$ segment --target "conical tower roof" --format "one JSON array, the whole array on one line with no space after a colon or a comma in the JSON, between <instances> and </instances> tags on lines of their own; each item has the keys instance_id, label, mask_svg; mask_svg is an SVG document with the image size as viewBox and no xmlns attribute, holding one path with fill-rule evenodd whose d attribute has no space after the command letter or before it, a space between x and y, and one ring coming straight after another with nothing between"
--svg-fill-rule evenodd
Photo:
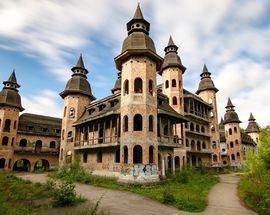
<instances>
[{"instance_id":1,"label":"conical tower roof","mask_svg":"<svg viewBox=\"0 0 270 215\"><path fill-rule=\"evenodd\" d=\"M178 51L178 47L174 44L171 34L169 38L168 45L165 47L164 52L165 50L165 55L162 66L161 70L159 74L162 75L162 71L167 68L172 67L177 67L181 69L183 75L186 69L183 65L177 51Z\"/></svg>"},{"instance_id":2,"label":"conical tower roof","mask_svg":"<svg viewBox=\"0 0 270 215\"><path fill-rule=\"evenodd\" d=\"M17 108L21 111L25 110L24 109L22 106L21 102L21 98L18 92L19 85L17 82L15 71L14 69L13 71L8 79L8 80L3 82L4 86L1 92L0 93L0 106L8 106Z\"/></svg>"},{"instance_id":3,"label":"conical tower roof","mask_svg":"<svg viewBox=\"0 0 270 215\"><path fill-rule=\"evenodd\" d=\"M86 75L88 72L89 71L85 68L83 59L82 54L80 54L79 59L78 59L76 64L71 70L75 73L73 74ZM78 74L77 71L78 70L80 70L81 70L81 71L78 71ZM82 71L83 71L84 72L80 72Z\"/></svg>"},{"instance_id":4,"label":"conical tower roof","mask_svg":"<svg viewBox=\"0 0 270 215\"><path fill-rule=\"evenodd\" d=\"M121 72L119 72L118 75L118 77L113 88L112 90L111 88L111 91L114 95L114 91L115 92L119 90L120 92L121 88Z\"/></svg>"},{"instance_id":5,"label":"conical tower roof","mask_svg":"<svg viewBox=\"0 0 270 215\"><path fill-rule=\"evenodd\" d=\"M259 125L257 124L256 120L251 112L250 115L248 122L249 121L248 125L246 129L246 133L259 133L260 131Z\"/></svg>"},{"instance_id":6,"label":"conical tower roof","mask_svg":"<svg viewBox=\"0 0 270 215\"><path fill-rule=\"evenodd\" d=\"M215 86L213 80L211 78L211 74L208 70L207 66L204 64L202 73L200 74L201 78L201 80L199 84L198 91L197 89L196 94L198 94L203 91L210 90L215 90L213 91L218 92L218 90Z\"/></svg>"},{"instance_id":7,"label":"conical tower roof","mask_svg":"<svg viewBox=\"0 0 270 215\"><path fill-rule=\"evenodd\" d=\"M133 19L144 19L140 6L140 4L138 3L135 13L133 17Z\"/></svg>"},{"instance_id":8,"label":"conical tower roof","mask_svg":"<svg viewBox=\"0 0 270 215\"><path fill-rule=\"evenodd\" d=\"M224 120L223 124L232 123L241 123L241 121L240 121L237 113L235 112L234 107L235 107L232 103L230 98L228 98L228 101L226 107L226 112L224 116Z\"/></svg>"}]
</instances>

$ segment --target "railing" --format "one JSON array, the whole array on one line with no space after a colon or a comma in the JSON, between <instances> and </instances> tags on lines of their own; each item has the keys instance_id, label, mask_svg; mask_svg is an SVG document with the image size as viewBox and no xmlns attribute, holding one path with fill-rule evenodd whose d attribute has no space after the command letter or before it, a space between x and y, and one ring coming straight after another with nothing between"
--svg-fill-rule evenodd
<instances>
[{"instance_id":1,"label":"railing","mask_svg":"<svg viewBox=\"0 0 270 215\"><path fill-rule=\"evenodd\" d=\"M187 151L201 153L212 153L212 150L210 149L198 149L194 147L189 147L191 148L187 148Z\"/></svg>"},{"instance_id":2,"label":"railing","mask_svg":"<svg viewBox=\"0 0 270 215\"><path fill-rule=\"evenodd\" d=\"M57 148L53 148L45 147L37 148L29 146L24 147L22 146L17 145L14 147L14 151L17 152L21 152L42 153L58 153L59 151L59 149Z\"/></svg>"},{"instance_id":3,"label":"railing","mask_svg":"<svg viewBox=\"0 0 270 215\"><path fill-rule=\"evenodd\" d=\"M159 144L164 145L168 145L183 146L183 139L178 137L179 136L171 136L163 135L159 137L158 136L158 140Z\"/></svg>"},{"instance_id":4,"label":"railing","mask_svg":"<svg viewBox=\"0 0 270 215\"><path fill-rule=\"evenodd\" d=\"M113 136L105 137L96 138L92 138L87 140L75 141L75 147L84 146L88 146L102 144L106 144L115 143L119 141L119 137L116 135Z\"/></svg>"}]
</instances>

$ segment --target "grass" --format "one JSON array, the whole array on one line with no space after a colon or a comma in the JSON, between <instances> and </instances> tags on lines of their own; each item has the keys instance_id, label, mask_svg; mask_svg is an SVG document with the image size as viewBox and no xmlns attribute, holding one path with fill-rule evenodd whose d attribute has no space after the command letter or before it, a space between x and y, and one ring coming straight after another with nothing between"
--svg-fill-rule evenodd
<instances>
[{"instance_id":1,"label":"grass","mask_svg":"<svg viewBox=\"0 0 270 215\"><path fill-rule=\"evenodd\" d=\"M133 192L167 204L169 204L181 210L192 212L199 212L203 211L206 207L207 203L207 195L209 190L212 186L218 182L218 177L213 173L202 171L203 172L189 169L179 172L174 176L169 176L167 180L162 180L159 184L149 185L141 185L137 184L131 185L124 185L118 184L116 179L112 179L103 177L94 176L82 169L75 165L70 165L72 166L62 168L55 172L50 173L51 177L61 179L69 180L103 187L112 189L123 190Z\"/></svg>"},{"instance_id":2,"label":"grass","mask_svg":"<svg viewBox=\"0 0 270 215\"><path fill-rule=\"evenodd\" d=\"M92 204L88 202L85 204L77 204L84 201L82 198L72 194L72 187L65 192L69 194L64 197L69 197L68 201L72 200L74 202L71 203L72 207L58 207L61 205L55 204L59 197L55 199L54 196L59 196L60 193L63 197L64 190L60 186L67 187L65 183L60 183L59 187L51 184L50 185L46 184L34 183L21 179L17 177L12 173L1 172L0 175L0 214L17 215L39 214L43 214L72 215L78 214L85 215L83 214L94 215L102 215L107 213L99 207L100 201L96 202L96 204ZM69 181L69 186L73 185Z\"/></svg>"}]
</instances>

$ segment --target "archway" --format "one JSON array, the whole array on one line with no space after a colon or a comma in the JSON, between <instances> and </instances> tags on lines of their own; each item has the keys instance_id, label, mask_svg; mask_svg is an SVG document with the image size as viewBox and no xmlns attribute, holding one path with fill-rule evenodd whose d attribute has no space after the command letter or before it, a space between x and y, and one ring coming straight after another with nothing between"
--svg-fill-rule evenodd
<instances>
[{"instance_id":1,"label":"archway","mask_svg":"<svg viewBox=\"0 0 270 215\"><path fill-rule=\"evenodd\" d=\"M126 163L127 165L128 161L128 147L126 146L124 146L124 163Z\"/></svg>"},{"instance_id":2,"label":"archway","mask_svg":"<svg viewBox=\"0 0 270 215\"><path fill-rule=\"evenodd\" d=\"M1 158L0 161L0 169L3 169L5 166L5 158Z\"/></svg>"},{"instance_id":3,"label":"archway","mask_svg":"<svg viewBox=\"0 0 270 215\"><path fill-rule=\"evenodd\" d=\"M14 163L13 168L14 171L30 171L31 169L30 170L31 165L29 160L25 159L21 159L19 160L18 160Z\"/></svg>"},{"instance_id":4,"label":"archway","mask_svg":"<svg viewBox=\"0 0 270 215\"><path fill-rule=\"evenodd\" d=\"M167 158L168 168L168 170L171 174L172 170L172 158L170 154Z\"/></svg>"},{"instance_id":5,"label":"archway","mask_svg":"<svg viewBox=\"0 0 270 215\"><path fill-rule=\"evenodd\" d=\"M133 163L136 164L141 164L142 162L142 147L140 145L136 145L135 147L134 145L133 152Z\"/></svg>"},{"instance_id":6,"label":"archway","mask_svg":"<svg viewBox=\"0 0 270 215\"><path fill-rule=\"evenodd\" d=\"M152 163L154 163L154 148L155 147L151 146L149 148L149 161L150 165Z\"/></svg>"},{"instance_id":7,"label":"archway","mask_svg":"<svg viewBox=\"0 0 270 215\"><path fill-rule=\"evenodd\" d=\"M180 160L179 156L176 156L175 159L175 169L178 170L180 169Z\"/></svg>"},{"instance_id":8,"label":"archway","mask_svg":"<svg viewBox=\"0 0 270 215\"><path fill-rule=\"evenodd\" d=\"M194 155L192 155L192 166L195 167L196 165L196 156Z\"/></svg>"},{"instance_id":9,"label":"archway","mask_svg":"<svg viewBox=\"0 0 270 215\"><path fill-rule=\"evenodd\" d=\"M37 152L41 152L42 146L42 141L41 140L37 140L35 146L35 151Z\"/></svg>"},{"instance_id":10,"label":"archway","mask_svg":"<svg viewBox=\"0 0 270 215\"><path fill-rule=\"evenodd\" d=\"M36 161L36 162L34 166L34 171L45 171L49 170L49 168L50 166L48 161L44 159L43 159Z\"/></svg>"}]
</instances>

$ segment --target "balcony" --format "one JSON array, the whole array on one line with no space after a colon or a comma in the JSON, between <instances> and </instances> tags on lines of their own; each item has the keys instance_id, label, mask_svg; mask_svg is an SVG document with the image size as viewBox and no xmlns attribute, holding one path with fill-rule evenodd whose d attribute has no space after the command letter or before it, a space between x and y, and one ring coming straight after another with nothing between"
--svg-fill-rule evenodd
<instances>
[{"instance_id":1,"label":"balcony","mask_svg":"<svg viewBox=\"0 0 270 215\"><path fill-rule=\"evenodd\" d=\"M159 137L158 138L158 145L160 146L167 147L180 148L184 147L183 143L183 139L178 137L179 136L173 136L175 137L163 135Z\"/></svg>"},{"instance_id":2,"label":"balcony","mask_svg":"<svg viewBox=\"0 0 270 215\"><path fill-rule=\"evenodd\" d=\"M213 153L211 149L197 149L193 147L189 147L191 148L187 148L187 152L195 153L208 154L212 154Z\"/></svg>"},{"instance_id":3,"label":"balcony","mask_svg":"<svg viewBox=\"0 0 270 215\"><path fill-rule=\"evenodd\" d=\"M53 154L57 155L59 153L59 149L57 148L53 148L45 147L37 148L30 146L23 147L18 145L17 145L15 146L14 147L14 153L32 154Z\"/></svg>"},{"instance_id":4,"label":"balcony","mask_svg":"<svg viewBox=\"0 0 270 215\"><path fill-rule=\"evenodd\" d=\"M99 148L108 147L112 147L120 145L119 139L120 138L115 135L115 136L106 137L94 138L87 140L75 141L74 148L75 150L84 149Z\"/></svg>"}]
</instances>

